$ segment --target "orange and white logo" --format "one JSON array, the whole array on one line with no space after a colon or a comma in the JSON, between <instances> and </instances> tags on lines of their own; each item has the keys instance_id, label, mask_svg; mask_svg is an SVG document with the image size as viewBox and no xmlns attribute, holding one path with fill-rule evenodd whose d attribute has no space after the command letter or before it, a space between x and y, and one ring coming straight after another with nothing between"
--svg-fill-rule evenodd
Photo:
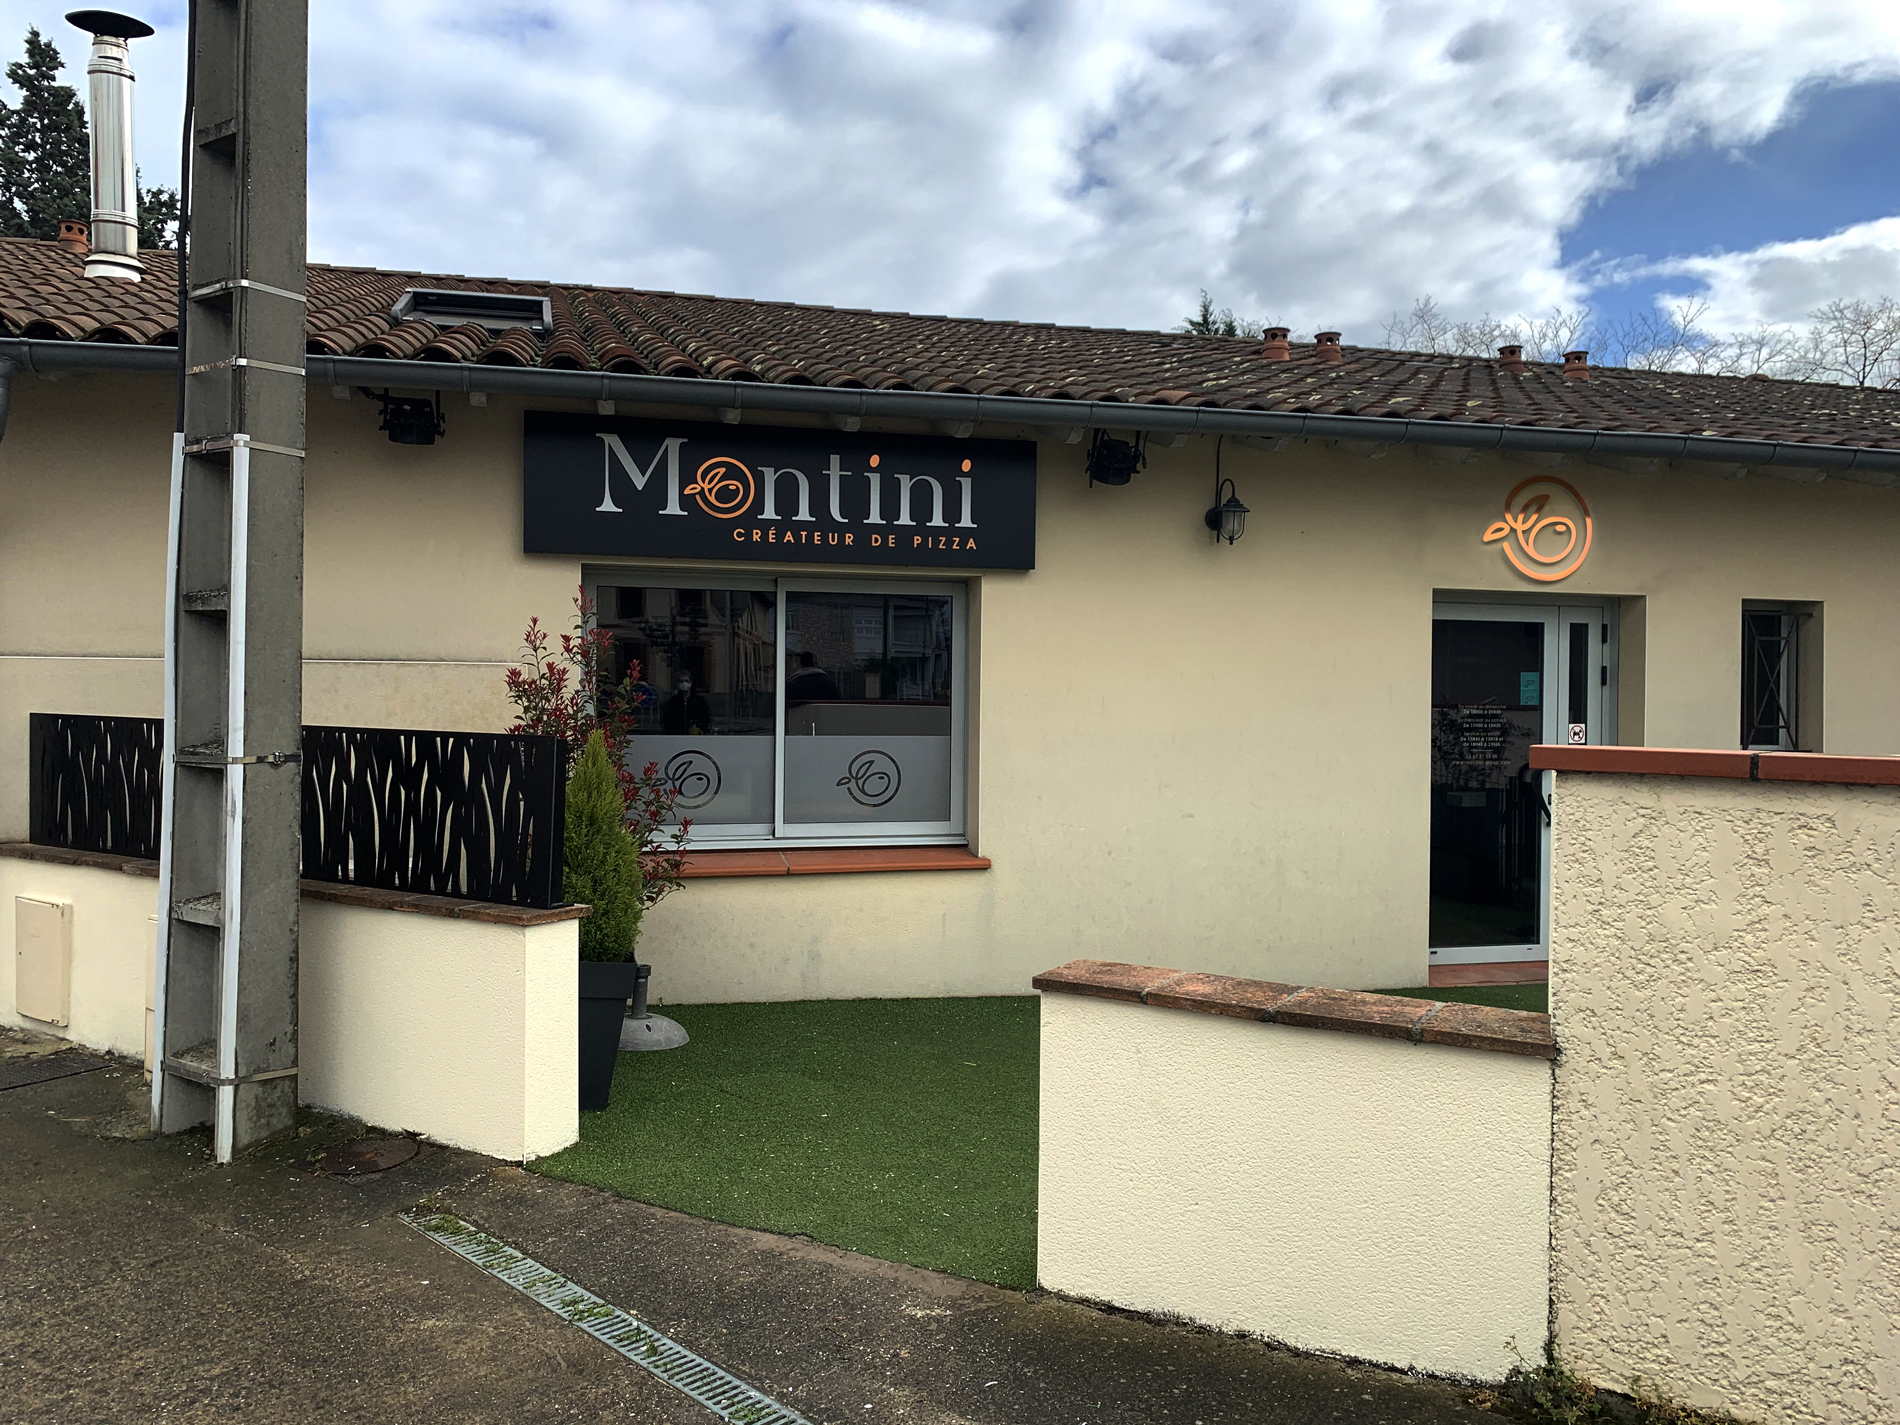
<instances>
[{"instance_id":1,"label":"orange and white logo","mask_svg":"<svg viewBox=\"0 0 1900 1425\"><path fill-rule=\"evenodd\" d=\"M1503 551L1512 566L1528 578L1542 583L1565 579L1583 564L1593 540L1593 521L1585 500L1572 485L1555 477L1538 477L1522 481L1507 495L1505 516L1485 529L1483 543L1502 543ZM1555 499L1555 512L1545 513Z\"/></svg>"},{"instance_id":2,"label":"orange and white logo","mask_svg":"<svg viewBox=\"0 0 1900 1425\"><path fill-rule=\"evenodd\" d=\"M735 519L750 507L756 495L756 483L750 469L738 460L727 457L714 457L704 462L698 469L693 482L686 487L685 493L694 497L703 511L719 519Z\"/></svg>"}]
</instances>

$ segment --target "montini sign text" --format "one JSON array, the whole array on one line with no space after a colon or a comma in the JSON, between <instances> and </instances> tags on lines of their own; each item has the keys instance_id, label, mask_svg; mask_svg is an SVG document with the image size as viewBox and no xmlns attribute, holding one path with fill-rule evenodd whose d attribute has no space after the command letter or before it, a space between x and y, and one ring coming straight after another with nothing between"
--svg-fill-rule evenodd
<instances>
[{"instance_id":1,"label":"montini sign text","mask_svg":"<svg viewBox=\"0 0 1900 1425\"><path fill-rule=\"evenodd\" d=\"M1027 442L862 434L528 412L524 421L524 548L526 552L947 568L1033 568L1035 521L1035 444Z\"/></svg>"}]
</instances>

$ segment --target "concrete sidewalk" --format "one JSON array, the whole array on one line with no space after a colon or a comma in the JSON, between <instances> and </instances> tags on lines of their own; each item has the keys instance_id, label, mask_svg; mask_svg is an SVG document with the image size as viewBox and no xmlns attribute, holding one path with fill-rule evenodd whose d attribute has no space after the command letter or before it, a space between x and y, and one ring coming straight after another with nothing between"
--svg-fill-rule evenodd
<instances>
[{"instance_id":1,"label":"concrete sidewalk","mask_svg":"<svg viewBox=\"0 0 1900 1425\"><path fill-rule=\"evenodd\" d=\"M113 1068L0 1092L0 1421L635 1421L709 1425L716 1417L580 1331L402 1224L396 1214L424 1198L477 1225L666 1333L821 1425L885 1421L932 1425L1335 1425L1393 1425L1496 1420L1468 1403L1470 1391L876 1261L844 1251L673 1214L453 1150L428 1150L384 1175L347 1181L311 1173L307 1160L353 1127L314 1119L299 1137L225 1169L208 1162L202 1140L145 1138L145 1090L134 1068ZM0 1030L0 1056L28 1051L26 1041Z\"/></svg>"}]
</instances>

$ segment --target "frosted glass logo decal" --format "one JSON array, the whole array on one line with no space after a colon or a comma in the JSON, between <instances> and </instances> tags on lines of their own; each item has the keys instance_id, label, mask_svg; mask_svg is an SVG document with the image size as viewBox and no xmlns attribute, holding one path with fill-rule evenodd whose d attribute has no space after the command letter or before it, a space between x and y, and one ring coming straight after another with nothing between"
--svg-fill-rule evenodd
<instances>
[{"instance_id":1,"label":"frosted glass logo decal","mask_svg":"<svg viewBox=\"0 0 1900 1425\"><path fill-rule=\"evenodd\" d=\"M848 795L861 806L872 808L885 806L896 797L901 786L901 770L895 759L884 751L872 749L855 754L845 775L835 784L846 789Z\"/></svg>"},{"instance_id":2,"label":"frosted glass logo decal","mask_svg":"<svg viewBox=\"0 0 1900 1425\"><path fill-rule=\"evenodd\" d=\"M668 759L662 770L662 777L676 795L676 808L685 811L698 810L710 804L719 794L723 780L720 765L710 754L698 749L689 749L677 753Z\"/></svg>"}]
</instances>

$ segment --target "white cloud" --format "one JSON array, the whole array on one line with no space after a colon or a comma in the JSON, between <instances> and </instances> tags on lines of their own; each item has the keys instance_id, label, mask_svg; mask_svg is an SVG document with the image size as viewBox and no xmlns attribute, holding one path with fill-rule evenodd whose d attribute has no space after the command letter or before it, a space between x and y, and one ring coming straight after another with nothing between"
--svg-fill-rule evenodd
<instances>
[{"instance_id":1,"label":"white cloud","mask_svg":"<svg viewBox=\"0 0 1900 1425\"><path fill-rule=\"evenodd\" d=\"M317 0L312 13L312 256L393 267L631 284L848 305L1138 326L1172 325L1203 285L1242 312L1377 340L1381 316L1430 290L1447 310L1528 311L1581 298L1579 278L1561 267L1560 235L1590 200L1657 156L1695 143L1748 144L1781 123L1802 84L1900 75L1900 12L1849 0L1739 6L1696 0L1342 0L1326 5L1254 0L1015 0L570 0L544 4L431 0ZM175 27L140 45L143 162L159 175L177 92ZM0 0L0 40L34 17L78 59L55 9Z\"/></svg>"},{"instance_id":2,"label":"white cloud","mask_svg":"<svg viewBox=\"0 0 1900 1425\"><path fill-rule=\"evenodd\" d=\"M1745 330L1763 324L1799 323L1816 308L1833 299L1900 297L1900 216L1856 224L1825 237L1772 243L1749 250L1682 257L1636 269L1633 275L1688 278L1693 285L1658 299L1663 305L1693 299L1707 303L1702 325L1713 331Z\"/></svg>"}]
</instances>

